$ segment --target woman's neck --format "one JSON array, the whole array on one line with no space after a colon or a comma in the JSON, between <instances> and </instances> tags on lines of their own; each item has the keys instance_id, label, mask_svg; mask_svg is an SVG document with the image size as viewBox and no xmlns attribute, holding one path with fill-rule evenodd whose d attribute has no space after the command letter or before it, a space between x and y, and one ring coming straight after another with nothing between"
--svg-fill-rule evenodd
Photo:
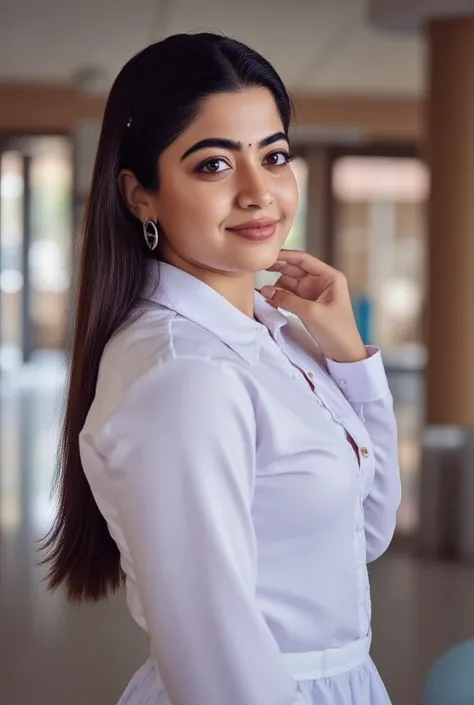
<instances>
[{"instance_id":1,"label":"woman's neck","mask_svg":"<svg viewBox=\"0 0 474 705\"><path fill-rule=\"evenodd\" d=\"M217 271L199 266L182 259L176 255L165 259L168 263L181 269L201 280L220 294L239 310L250 318L256 320L254 316L254 299L255 277L253 272L241 274L234 274Z\"/></svg>"}]
</instances>

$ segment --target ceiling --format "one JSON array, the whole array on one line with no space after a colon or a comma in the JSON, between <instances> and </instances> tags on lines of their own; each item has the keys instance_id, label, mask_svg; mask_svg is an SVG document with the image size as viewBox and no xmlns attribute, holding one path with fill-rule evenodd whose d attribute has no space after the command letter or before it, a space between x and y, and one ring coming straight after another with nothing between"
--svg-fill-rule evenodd
<instances>
[{"instance_id":1,"label":"ceiling","mask_svg":"<svg viewBox=\"0 0 474 705\"><path fill-rule=\"evenodd\" d=\"M0 81L69 82L78 74L91 67L95 74L95 89L107 89L122 65L136 52L148 44L172 33L196 30L219 30L251 45L271 60L291 89L323 93L353 93L379 95L417 95L422 92L424 80L423 41L415 35L393 35L368 25L366 0L220 0L79 0L0 0Z\"/></svg>"}]
</instances>

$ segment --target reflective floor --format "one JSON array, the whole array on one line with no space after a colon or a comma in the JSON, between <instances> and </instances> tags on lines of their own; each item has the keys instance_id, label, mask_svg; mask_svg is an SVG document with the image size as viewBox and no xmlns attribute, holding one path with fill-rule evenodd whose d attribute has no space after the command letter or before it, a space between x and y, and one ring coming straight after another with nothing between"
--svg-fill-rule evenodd
<instances>
[{"instance_id":1,"label":"reflective floor","mask_svg":"<svg viewBox=\"0 0 474 705\"><path fill-rule=\"evenodd\" d=\"M57 364L31 366L19 374L4 377L0 383L0 462L0 702L10 705L114 705L129 678L147 656L146 638L128 616L122 595L98 605L78 608L67 604L61 594L51 595L45 591L43 570L37 563L36 543L51 522L52 508L49 496L62 400L63 370ZM384 678L395 705L415 705L419 703L421 683L429 665L441 652L457 641L474 636L474 611L471 604L474 591L474 569L425 562L392 549L372 567L372 588L374 608L374 641L372 654ZM407 532L416 522L416 482L419 453L418 441L421 422L422 380L411 373L390 376L399 415L401 452L406 499L400 515L401 530Z\"/></svg>"}]
</instances>

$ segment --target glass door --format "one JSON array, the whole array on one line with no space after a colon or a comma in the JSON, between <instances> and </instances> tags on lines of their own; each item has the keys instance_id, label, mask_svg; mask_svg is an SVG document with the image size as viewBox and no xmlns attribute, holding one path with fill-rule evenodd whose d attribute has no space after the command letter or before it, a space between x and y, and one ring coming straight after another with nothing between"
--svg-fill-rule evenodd
<instances>
[{"instance_id":1,"label":"glass door","mask_svg":"<svg viewBox=\"0 0 474 705\"><path fill-rule=\"evenodd\" d=\"M23 358L23 328L22 324L23 312L24 276L24 221L28 214L25 207L25 171L29 168L21 152L7 147L0 154L0 370L12 369L20 365Z\"/></svg>"},{"instance_id":2,"label":"glass door","mask_svg":"<svg viewBox=\"0 0 474 705\"><path fill-rule=\"evenodd\" d=\"M68 137L37 137L11 138L4 140L0 149L0 370L14 370L27 362L54 358L64 350L68 324L72 237L72 148Z\"/></svg>"},{"instance_id":3,"label":"glass door","mask_svg":"<svg viewBox=\"0 0 474 705\"><path fill-rule=\"evenodd\" d=\"M426 302L426 271L427 249L425 210L429 186L429 174L425 163L414 154L397 154L383 151L365 154L361 152L337 154L332 167L333 229L335 264L346 273L361 334L366 343L375 343L381 347L394 400L399 432L399 452L403 489L403 499L398 516L398 534L413 534L418 522L418 484L421 459L421 433L424 422L424 372L426 360L424 333Z\"/></svg>"}]
</instances>

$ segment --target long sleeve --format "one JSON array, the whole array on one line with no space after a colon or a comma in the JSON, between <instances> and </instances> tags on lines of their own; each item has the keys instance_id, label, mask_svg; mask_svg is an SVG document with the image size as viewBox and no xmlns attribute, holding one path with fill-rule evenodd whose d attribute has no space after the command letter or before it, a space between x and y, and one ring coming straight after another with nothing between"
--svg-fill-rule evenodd
<instances>
[{"instance_id":1,"label":"long sleeve","mask_svg":"<svg viewBox=\"0 0 474 705\"><path fill-rule=\"evenodd\" d=\"M231 365L206 359L182 358L158 365L134 385L103 430L100 452L107 462L108 476L121 530L127 544L151 642L151 648L171 702L176 705L297 705L301 697L291 674L286 671L279 648L259 610L255 595L257 560L254 530L250 511L255 473L255 420L251 397Z\"/></svg>"},{"instance_id":2,"label":"long sleeve","mask_svg":"<svg viewBox=\"0 0 474 705\"><path fill-rule=\"evenodd\" d=\"M401 487L398 457L398 442L396 421L393 409L393 401L384 368L380 351L376 347L368 346L369 358L355 363L339 363L329 360L327 362L331 376L335 379L353 408L364 423L370 436L375 456L375 474L372 486L364 502L365 529L367 550L367 563L376 560L389 546L395 530L397 510L401 499Z\"/></svg>"}]
</instances>

